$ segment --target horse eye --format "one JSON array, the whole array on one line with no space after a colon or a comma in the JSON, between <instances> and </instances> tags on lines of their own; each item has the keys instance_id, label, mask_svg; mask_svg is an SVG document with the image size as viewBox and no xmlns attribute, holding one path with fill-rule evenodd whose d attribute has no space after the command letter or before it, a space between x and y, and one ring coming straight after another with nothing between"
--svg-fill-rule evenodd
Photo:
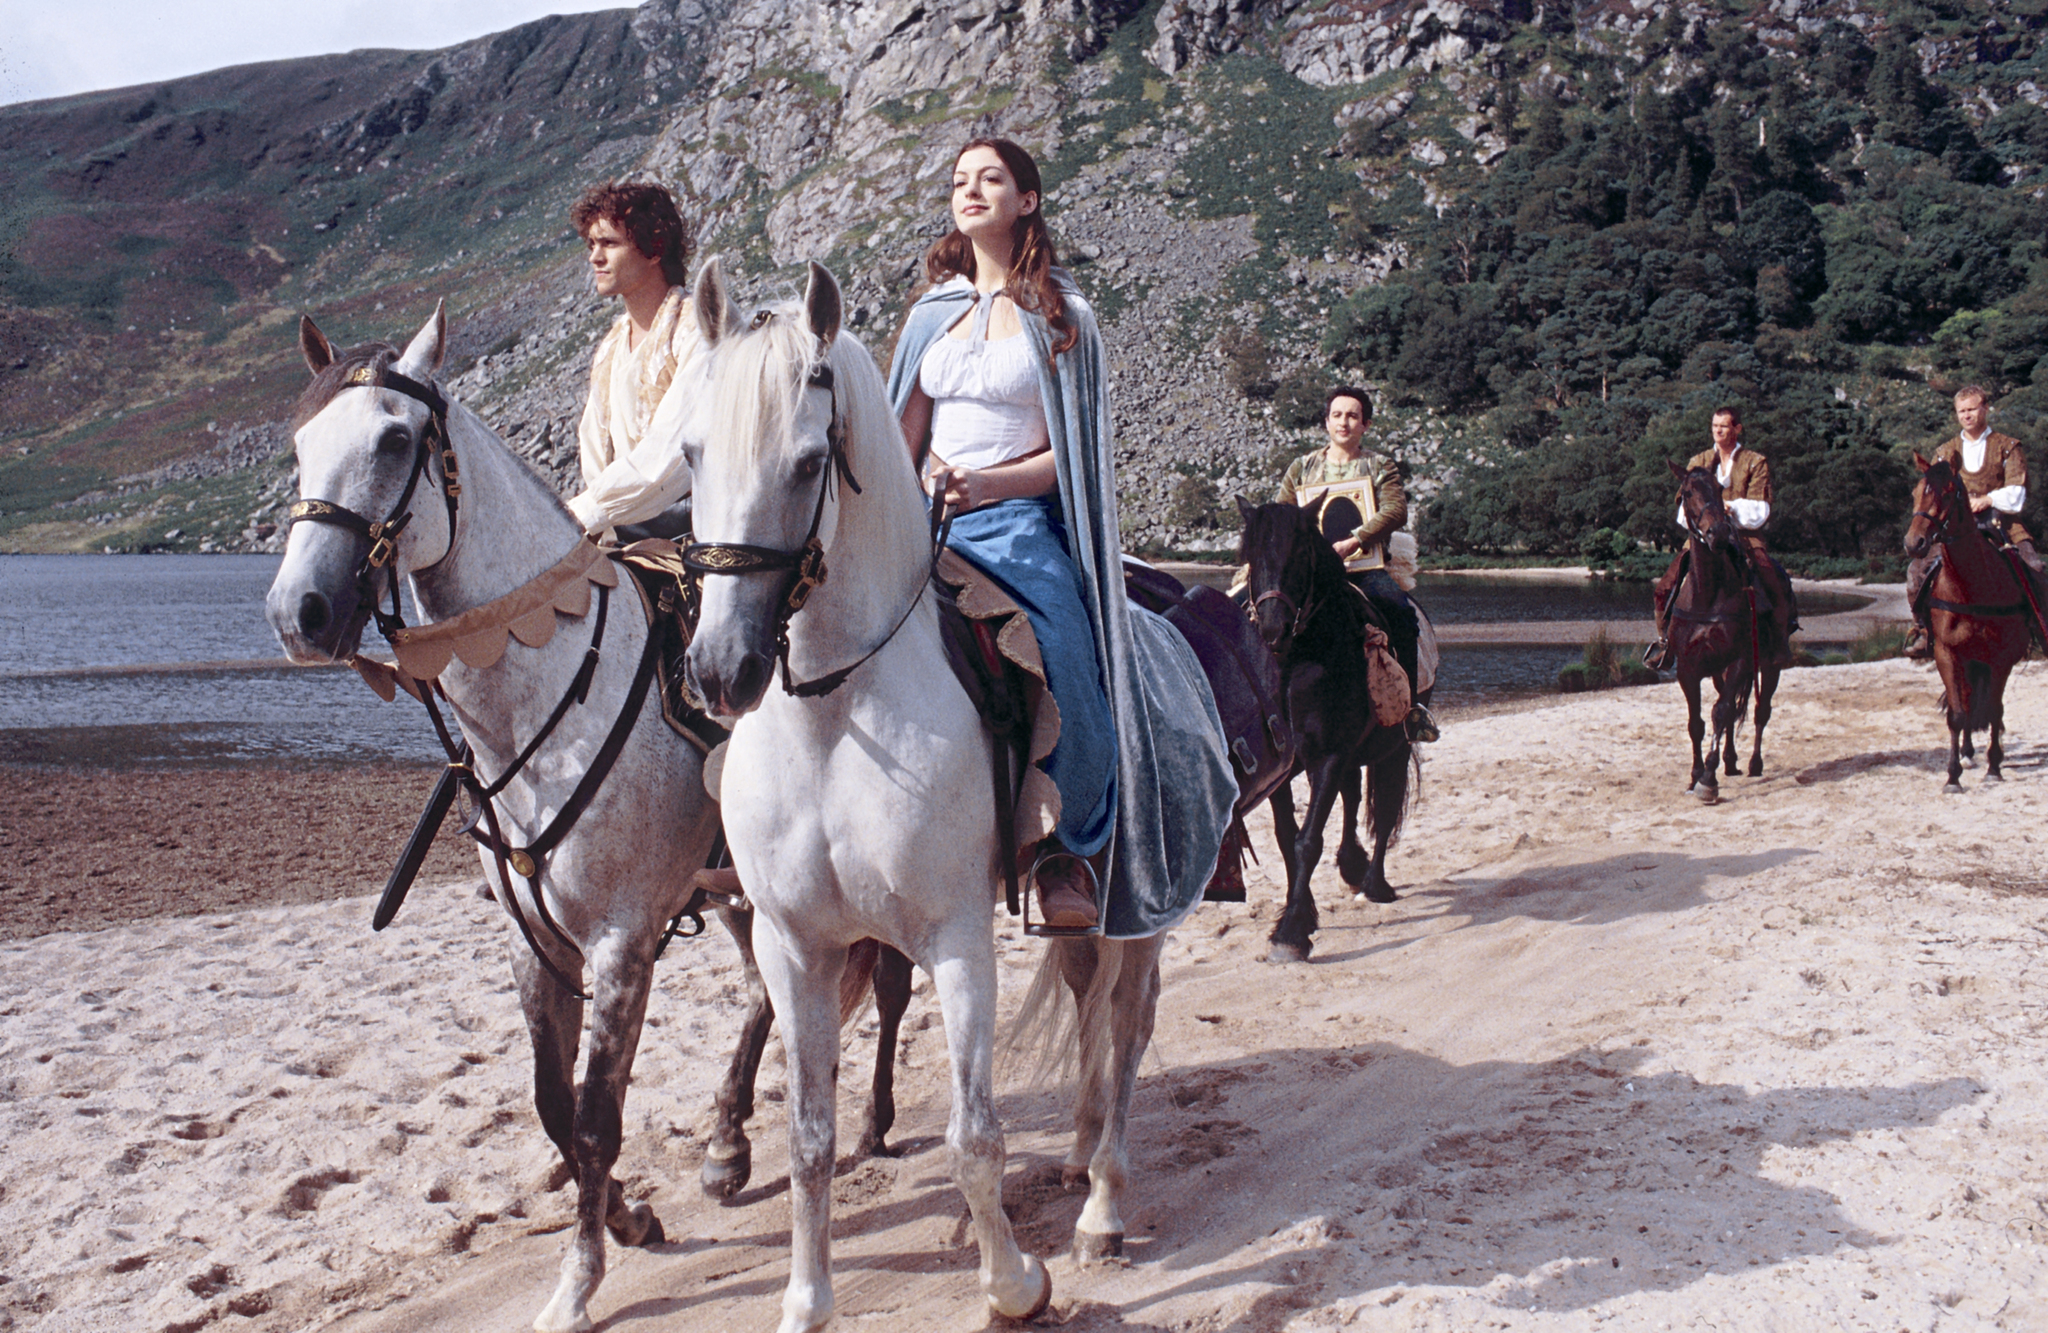
<instances>
[{"instance_id":1,"label":"horse eye","mask_svg":"<svg viewBox=\"0 0 2048 1333\"><path fill-rule=\"evenodd\" d=\"M824 459L816 455L810 455L799 460L796 466L796 474L800 480L809 480L818 476L823 466Z\"/></svg>"},{"instance_id":2,"label":"horse eye","mask_svg":"<svg viewBox=\"0 0 2048 1333\"><path fill-rule=\"evenodd\" d=\"M411 448L411 440L403 428L394 425L385 429L379 437L376 447L378 452L384 454L393 454L405 452Z\"/></svg>"}]
</instances>

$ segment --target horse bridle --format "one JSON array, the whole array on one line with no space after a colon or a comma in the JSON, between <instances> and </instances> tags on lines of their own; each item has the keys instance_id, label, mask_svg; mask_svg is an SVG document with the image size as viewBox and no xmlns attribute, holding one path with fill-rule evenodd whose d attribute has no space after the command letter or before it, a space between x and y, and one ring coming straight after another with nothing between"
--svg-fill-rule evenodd
<instances>
[{"instance_id":1,"label":"horse bridle","mask_svg":"<svg viewBox=\"0 0 2048 1333\"><path fill-rule=\"evenodd\" d=\"M835 375L830 364L820 360L806 373L806 387L826 389L831 396L831 414L827 430L829 458L821 473L818 493L804 542L792 551L743 543L693 542L681 554L686 566L700 575L733 575L785 571L784 587L775 614L774 647L784 692L799 699L829 695L893 639L922 598L927 583L922 584L889 633L853 663L808 681L794 681L789 663L789 626L794 616L804 608L813 589L825 583L829 572L819 534L826 499L836 476L856 495L863 493L847 457L846 428L837 397ZM942 520L943 503L931 507L934 566L951 522ZM757 313L752 326L757 328L775 316L770 310Z\"/></svg>"},{"instance_id":2,"label":"horse bridle","mask_svg":"<svg viewBox=\"0 0 2048 1333\"><path fill-rule=\"evenodd\" d=\"M1946 547L1956 539L1956 534L1951 531L1952 511L1957 492L1963 489L1960 479L1952 470L1941 494L1941 512L1932 513L1916 508L1911 516L1926 519L1933 525L1932 544Z\"/></svg>"},{"instance_id":3,"label":"horse bridle","mask_svg":"<svg viewBox=\"0 0 2048 1333\"><path fill-rule=\"evenodd\" d=\"M1290 620L1284 638L1298 638L1315 613L1318 604L1312 585L1302 603L1298 604L1283 590L1277 587L1259 595L1252 601L1251 614L1256 626L1259 608L1269 601L1277 601ZM1272 643L1268 647L1277 650L1279 643Z\"/></svg>"},{"instance_id":4,"label":"horse bridle","mask_svg":"<svg viewBox=\"0 0 2048 1333\"><path fill-rule=\"evenodd\" d=\"M342 387L382 388L415 400L429 409L429 421L417 437L411 469L401 494L385 519L374 521L335 501L302 497L287 511L287 527L303 522L322 523L342 528L369 542L368 548L353 576L361 603L366 604L385 636L402 627L397 572L394 561L396 540L412 520L411 502L438 444L442 477L440 489L447 509L450 551L453 547L461 488L456 457L447 431L447 399L430 383L421 383L390 368L365 363L349 372ZM388 614L383 608L377 582L380 571L385 575L392 608Z\"/></svg>"}]
</instances>

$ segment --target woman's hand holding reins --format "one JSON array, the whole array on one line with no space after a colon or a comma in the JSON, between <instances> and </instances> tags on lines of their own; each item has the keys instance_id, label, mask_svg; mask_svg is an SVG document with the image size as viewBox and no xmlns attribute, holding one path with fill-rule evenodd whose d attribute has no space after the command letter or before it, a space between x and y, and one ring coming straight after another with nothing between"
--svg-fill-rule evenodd
<instances>
[{"instance_id":1,"label":"woman's hand holding reins","mask_svg":"<svg viewBox=\"0 0 2048 1333\"><path fill-rule=\"evenodd\" d=\"M941 498L955 513L962 513L1004 500L1035 497L1051 493L1058 485L1056 465L1050 449L1046 448L1026 457L985 469L955 468L941 464L934 467L927 479L928 493Z\"/></svg>"}]
</instances>

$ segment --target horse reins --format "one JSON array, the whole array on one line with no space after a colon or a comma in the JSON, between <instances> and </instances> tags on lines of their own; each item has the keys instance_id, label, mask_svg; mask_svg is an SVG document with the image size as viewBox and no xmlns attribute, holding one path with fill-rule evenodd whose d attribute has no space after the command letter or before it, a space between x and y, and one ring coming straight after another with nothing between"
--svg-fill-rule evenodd
<instances>
[{"instance_id":1,"label":"horse reins","mask_svg":"<svg viewBox=\"0 0 2048 1333\"><path fill-rule=\"evenodd\" d=\"M789 663L789 624L803 608L813 589L825 583L829 572L819 534L824 509L835 475L856 495L864 493L847 459L846 426L839 407L834 372L829 363L820 361L808 369L805 386L825 389L832 398L827 434L829 453L805 539L797 549L785 550L742 543L694 542L683 550L684 564L699 575L733 575L786 571L786 582L775 616L774 649L785 694L800 698L816 698L834 693L853 673L887 646L908 620L929 587L931 570L889 632L852 663L807 681L794 681ZM930 506L933 571L951 525L944 502ZM756 329L775 316L773 311L760 311L752 321Z\"/></svg>"}]
</instances>

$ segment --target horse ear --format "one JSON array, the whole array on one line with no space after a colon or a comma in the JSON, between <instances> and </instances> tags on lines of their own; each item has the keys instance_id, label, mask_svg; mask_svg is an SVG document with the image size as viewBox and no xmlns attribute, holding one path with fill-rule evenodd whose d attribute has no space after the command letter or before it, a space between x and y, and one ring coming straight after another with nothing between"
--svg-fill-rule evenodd
<instances>
[{"instance_id":1,"label":"horse ear","mask_svg":"<svg viewBox=\"0 0 2048 1333\"><path fill-rule=\"evenodd\" d=\"M1912 453L1912 461L1918 471L1924 473L1928 471L1932 465L1931 461L1925 458L1917 450Z\"/></svg>"},{"instance_id":2,"label":"horse ear","mask_svg":"<svg viewBox=\"0 0 2048 1333\"><path fill-rule=\"evenodd\" d=\"M805 296L805 307L809 326L819 341L821 352L828 348L840 330L842 314L841 291L831 273L815 261L809 263L809 279Z\"/></svg>"},{"instance_id":3,"label":"horse ear","mask_svg":"<svg viewBox=\"0 0 2048 1333\"><path fill-rule=\"evenodd\" d=\"M1681 482L1685 480L1688 474L1685 469L1675 462L1667 460L1667 465L1675 479Z\"/></svg>"},{"instance_id":4,"label":"horse ear","mask_svg":"<svg viewBox=\"0 0 2048 1333\"><path fill-rule=\"evenodd\" d=\"M1241 494L1236 497L1236 502L1242 521L1248 526L1256 510L1255 506L1244 496Z\"/></svg>"},{"instance_id":5,"label":"horse ear","mask_svg":"<svg viewBox=\"0 0 2048 1333\"><path fill-rule=\"evenodd\" d=\"M699 333L707 346L713 346L722 338L738 330L738 316L729 298L718 258L712 257L699 271L691 299L693 313Z\"/></svg>"},{"instance_id":6,"label":"horse ear","mask_svg":"<svg viewBox=\"0 0 2048 1333\"><path fill-rule=\"evenodd\" d=\"M419 380L431 379L442 363L446 342L445 299L437 302L435 310L406 348L396 367L402 373Z\"/></svg>"},{"instance_id":7,"label":"horse ear","mask_svg":"<svg viewBox=\"0 0 2048 1333\"><path fill-rule=\"evenodd\" d=\"M316 375L334 361L335 357L330 343L308 315L302 315L299 331L299 343L302 354L311 372Z\"/></svg>"}]
</instances>

